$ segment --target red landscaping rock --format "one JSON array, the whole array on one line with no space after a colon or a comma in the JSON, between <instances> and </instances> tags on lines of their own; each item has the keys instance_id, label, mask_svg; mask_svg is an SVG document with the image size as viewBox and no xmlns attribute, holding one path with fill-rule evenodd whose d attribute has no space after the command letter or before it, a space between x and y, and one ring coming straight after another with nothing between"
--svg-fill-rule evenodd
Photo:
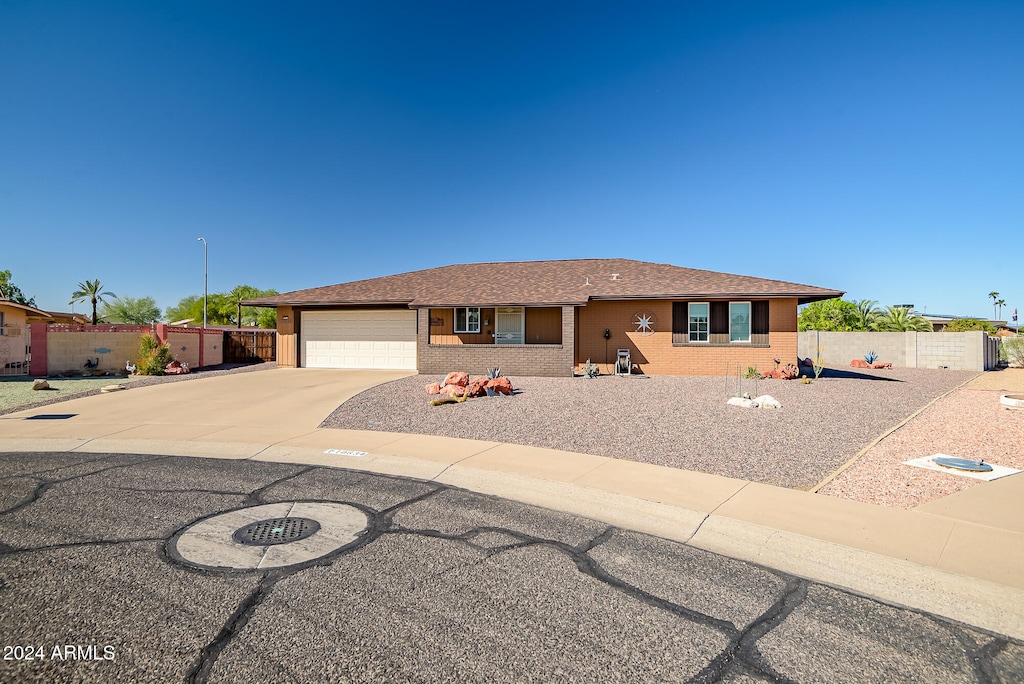
<instances>
[{"instance_id":1,"label":"red landscaping rock","mask_svg":"<svg viewBox=\"0 0 1024 684\"><path fill-rule=\"evenodd\" d=\"M467 386L467 394L471 397L475 397L484 396L486 393L486 388L488 384L488 379L484 377L476 377L471 380Z\"/></svg>"},{"instance_id":2,"label":"red landscaping rock","mask_svg":"<svg viewBox=\"0 0 1024 684\"><path fill-rule=\"evenodd\" d=\"M870 368L875 369L892 369L892 362L884 362L874 361L870 366Z\"/></svg>"},{"instance_id":3,"label":"red landscaping rock","mask_svg":"<svg viewBox=\"0 0 1024 684\"><path fill-rule=\"evenodd\" d=\"M447 375L444 381L443 385L455 385L463 387L467 386L469 382L469 377L468 373L462 372L452 372Z\"/></svg>"},{"instance_id":4,"label":"red landscaping rock","mask_svg":"<svg viewBox=\"0 0 1024 684\"><path fill-rule=\"evenodd\" d=\"M440 388L440 394L456 397L465 395L468 389L464 386L458 385L452 385L446 384Z\"/></svg>"},{"instance_id":5,"label":"red landscaping rock","mask_svg":"<svg viewBox=\"0 0 1024 684\"><path fill-rule=\"evenodd\" d=\"M440 393L440 383L432 383L427 385L426 386L426 393L432 395L436 395Z\"/></svg>"},{"instance_id":6,"label":"red landscaping rock","mask_svg":"<svg viewBox=\"0 0 1024 684\"><path fill-rule=\"evenodd\" d=\"M860 368L869 368L871 367L865 360L861 359L855 359L850 362L851 367Z\"/></svg>"},{"instance_id":7,"label":"red landscaping rock","mask_svg":"<svg viewBox=\"0 0 1024 684\"><path fill-rule=\"evenodd\" d=\"M512 395L513 389L511 382L506 377L500 377L487 381L486 387L500 394L507 395Z\"/></svg>"}]
</instances>

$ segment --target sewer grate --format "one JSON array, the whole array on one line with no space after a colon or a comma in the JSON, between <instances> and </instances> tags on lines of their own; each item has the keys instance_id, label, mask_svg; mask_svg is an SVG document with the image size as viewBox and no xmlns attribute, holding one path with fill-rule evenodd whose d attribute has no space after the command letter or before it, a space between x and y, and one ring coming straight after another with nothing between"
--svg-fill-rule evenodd
<instances>
[{"instance_id":1,"label":"sewer grate","mask_svg":"<svg viewBox=\"0 0 1024 684\"><path fill-rule=\"evenodd\" d=\"M292 543L308 538L320 531L320 523L313 519L300 517L284 517L264 520L250 523L236 530L232 536L233 540L245 545L254 545L265 546Z\"/></svg>"}]
</instances>

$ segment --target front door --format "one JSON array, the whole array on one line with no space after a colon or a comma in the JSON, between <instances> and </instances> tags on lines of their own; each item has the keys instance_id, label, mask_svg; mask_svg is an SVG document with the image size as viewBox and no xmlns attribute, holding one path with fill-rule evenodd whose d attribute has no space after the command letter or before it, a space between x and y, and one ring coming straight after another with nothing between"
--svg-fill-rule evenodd
<instances>
[{"instance_id":1,"label":"front door","mask_svg":"<svg viewBox=\"0 0 1024 684\"><path fill-rule=\"evenodd\" d=\"M524 307L500 307L496 309L495 332L495 344L524 344Z\"/></svg>"}]
</instances>

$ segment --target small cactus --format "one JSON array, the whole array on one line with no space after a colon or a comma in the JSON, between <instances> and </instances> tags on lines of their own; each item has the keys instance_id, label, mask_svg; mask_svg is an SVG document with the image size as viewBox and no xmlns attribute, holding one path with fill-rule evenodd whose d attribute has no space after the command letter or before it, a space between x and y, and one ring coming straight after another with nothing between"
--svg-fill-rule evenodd
<instances>
[{"instance_id":1,"label":"small cactus","mask_svg":"<svg viewBox=\"0 0 1024 684\"><path fill-rule=\"evenodd\" d=\"M498 368L491 368L487 370L486 375L487 379L494 379L502 377L502 372L499 366Z\"/></svg>"}]
</instances>

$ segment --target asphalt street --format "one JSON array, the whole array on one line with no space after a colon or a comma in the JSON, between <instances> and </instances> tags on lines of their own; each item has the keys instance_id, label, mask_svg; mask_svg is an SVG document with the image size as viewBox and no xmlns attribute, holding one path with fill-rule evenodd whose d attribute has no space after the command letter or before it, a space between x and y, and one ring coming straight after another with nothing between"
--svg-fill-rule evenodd
<instances>
[{"instance_id":1,"label":"asphalt street","mask_svg":"<svg viewBox=\"0 0 1024 684\"><path fill-rule=\"evenodd\" d=\"M549 681L570 682L1024 682L1024 643L680 544L577 517L424 481L330 468L237 460L75 453L2 453L0 462L0 682L378 682L382 681L455 682ZM226 568L247 553L261 563L270 547L217 538L216 523L257 512L257 505L281 512L262 529L275 533L301 519L314 534L278 545L283 548L331 549L290 566L241 569ZM315 515L329 505L360 522L351 539Z\"/></svg>"}]
</instances>

